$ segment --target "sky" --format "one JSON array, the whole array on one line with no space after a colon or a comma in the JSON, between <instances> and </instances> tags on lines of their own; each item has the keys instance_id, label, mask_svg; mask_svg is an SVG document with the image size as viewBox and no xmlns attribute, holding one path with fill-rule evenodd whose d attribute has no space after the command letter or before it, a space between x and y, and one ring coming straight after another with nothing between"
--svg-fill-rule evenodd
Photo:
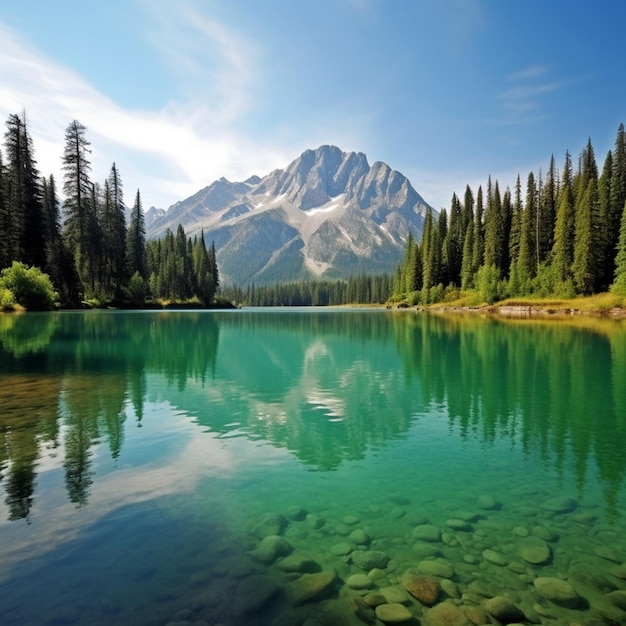
<instances>
[{"instance_id":1,"label":"sky","mask_svg":"<svg viewBox=\"0 0 626 626\"><path fill-rule=\"evenodd\" d=\"M144 208L167 208L223 176L234 182L285 167L305 150L329 144L366 154L369 162L382 161L407 176L423 198L437 210L449 207L453 192L462 197L468 183L474 191L491 176L504 188L515 185L516 177L546 171L552 154L561 168L566 150L576 159L590 137L601 169L606 153L613 148L619 124L626 121L626 57L623 46L626 3L619 0L526 0L285 0L30 0L23 2L0 0L0 118L25 111L40 173L61 179L65 129L74 119L87 126L93 181L104 181L115 161L123 182L126 203L131 205L139 188Z\"/></svg>"}]
</instances>

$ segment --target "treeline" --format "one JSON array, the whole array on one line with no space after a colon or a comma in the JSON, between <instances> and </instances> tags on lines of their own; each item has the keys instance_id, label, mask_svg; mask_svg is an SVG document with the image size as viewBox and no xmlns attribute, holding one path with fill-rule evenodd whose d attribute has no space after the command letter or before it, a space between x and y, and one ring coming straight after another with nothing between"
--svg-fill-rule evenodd
<instances>
[{"instance_id":1,"label":"treeline","mask_svg":"<svg viewBox=\"0 0 626 626\"><path fill-rule=\"evenodd\" d=\"M37 168L32 140L24 113L10 115L6 122L4 158L0 151L0 270L18 262L26 266L39 268L50 277L62 307L73 307L85 302L97 305L142 305L147 298L174 300L195 299L204 306L213 303L219 280L214 245L207 249L203 236L189 239L180 226L175 236L169 231L163 241L146 244L144 218L139 189L127 224L121 176L114 162L105 181L96 182L91 179L90 143L87 139L85 127L75 120L66 129L62 161L64 202L59 200L54 176L41 176Z\"/></svg>"},{"instance_id":2,"label":"treeline","mask_svg":"<svg viewBox=\"0 0 626 626\"><path fill-rule=\"evenodd\" d=\"M524 190L519 175L513 190L507 187L503 194L498 181L489 178L485 193L480 185L475 195L468 184L462 201L454 193L449 211L443 210L436 219L431 212L426 215L421 243L409 235L403 259L394 277L392 301L407 301L411 304L425 304L458 297L460 291L474 290L480 302L492 302L506 297L527 296L571 297L596 293L610 289L622 297L626 295L626 141L624 126L620 124L613 150L609 151L599 172L591 140L586 143L575 168L567 151L563 167L559 173L553 156L545 176L529 172Z\"/></svg>"},{"instance_id":3,"label":"treeline","mask_svg":"<svg viewBox=\"0 0 626 626\"><path fill-rule=\"evenodd\" d=\"M348 304L383 304L391 297L393 281L392 277L386 274L376 276L362 275L344 280L320 280L302 281L264 285L256 285L252 284L245 287L224 287L222 294L228 300L240 306L258 307L263 306L332 306Z\"/></svg>"}]
</instances>

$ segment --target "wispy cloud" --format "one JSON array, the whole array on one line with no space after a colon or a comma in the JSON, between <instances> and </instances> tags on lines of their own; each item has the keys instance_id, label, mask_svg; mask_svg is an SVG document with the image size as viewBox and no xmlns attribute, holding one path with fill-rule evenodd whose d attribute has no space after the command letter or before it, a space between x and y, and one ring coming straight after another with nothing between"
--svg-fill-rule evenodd
<instances>
[{"instance_id":1,"label":"wispy cloud","mask_svg":"<svg viewBox=\"0 0 626 626\"><path fill-rule=\"evenodd\" d=\"M502 103L506 115L504 119L499 120L499 124L527 124L536 122L547 117L541 111L542 97L557 91L563 87L564 81L544 80L549 70L542 65L535 65L516 72L510 75L507 80L512 86L499 94L498 98Z\"/></svg>"},{"instance_id":2,"label":"wispy cloud","mask_svg":"<svg viewBox=\"0 0 626 626\"><path fill-rule=\"evenodd\" d=\"M180 11L170 30L163 30L163 45L178 50L175 60L186 74L181 80L191 91L191 82L198 87L193 97L186 92L182 101L171 100L162 110L146 111L127 110L97 90L82 77L48 58L6 26L0 23L0 113L5 120L9 114L26 110L39 166L43 174L60 172L65 127L76 118L88 128L88 137L92 144L94 176L106 176L112 162L117 162L127 187L141 189L145 204L164 206L187 196L222 175L236 179L255 173L262 173L287 162L286 152L243 135L237 129L237 122L251 101L250 82L255 72L254 59L244 41L219 24L188 10ZM212 50L210 62L198 50L203 47Z\"/></svg>"}]
</instances>

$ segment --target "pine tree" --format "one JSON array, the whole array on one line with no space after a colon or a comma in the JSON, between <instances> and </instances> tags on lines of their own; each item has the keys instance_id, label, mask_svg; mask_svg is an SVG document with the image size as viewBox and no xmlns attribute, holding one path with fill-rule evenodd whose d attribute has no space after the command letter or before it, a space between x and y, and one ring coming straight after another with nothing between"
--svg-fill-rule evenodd
<instances>
[{"instance_id":1,"label":"pine tree","mask_svg":"<svg viewBox=\"0 0 626 626\"><path fill-rule=\"evenodd\" d=\"M7 160L5 174L5 218L2 225L6 228L5 235L8 245L5 253L10 257L8 261L19 260L30 266L35 266L45 270L45 247L43 227L43 213L39 175L36 166L32 141L27 129L25 114L21 116L12 113L6 123L5 143Z\"/></svg>"},{"instance_id":2,"label":"pine tree","mask_svg":"<svg viewBox=\"0 0 626 626\"><path fill-rule=\"evenodd\" d=\"M118 300L122 297L122 289L128 278L125 246L127 234L122 180L117 167L114 162L107 181L110 195L110 203L108 210L107 228L104 235L112 282L112 290L114 298ZM145 241L144 244L144 252L145 256Z\"/></svg>"},{"instance_id":3,"label":"pine tree","mask_svg":"<svg viewBox=\"0 0 626 626\"><path fill-rule=\"evenodd\" d=\"M75 120L66 128L63 160L64 182L63 188L65 196L64 206L66 217L64 228L66 239L75 259L76 270L84 289L85 284L93 290L95 283L96 260L94 251L91 246L96 224L93 197L93 186L90 179L91 164L88 158L90 144L86 137L86 127Z\"/></svg>"},{"instance_id":4,"label":"pine tree","mask_svg":"<svg viewBox=\"0 0 626 626\"><path fill-rule=\"evenodd\" d=\"M576 212L574 247L574 260L572 266L572 272L575 286L578 292L585 295L593 293L596 287L599 267L598 258L598 220L597 216L598 210L598 201L597 178L591 177L588 181L586 191L579 200Z\"/></svg>"},{"instance_id":5,"label":"pine tree","mask_svg":"<svg viewBox=\"0 0 626 626\"><path fill-rule=\"evenodd\" d=\"M624 128L624 124L620 124L617 135L613 152L609 210L606 217L607 247L609 252L613 246L613 254L618 246L623 209L626 202L626 133ZM613 271L615 266L609 267L608 264L612 255L608 254L607 267L605 277L608 277L609 283L613 275Z\"/></svg>"},{"instance_id":6,"label":"pine tree","mask_svg":"<svg viewBox=\"0 0 626 626\"><path fill-rule=\"evenodd\" d=\"M571 267L574 257L575 210L574 205L571 158L569 152L566 152L562 179L558 197L558 204L555 227L554 240L552 251L552 264L556 278L561 284L565 284L571 277Z\"/></svg>"},{"instance_id":7,"label":"pine tree","mask_svg":"<svg viewBox=\"0 0 626 626\"><path fill-rule=\"evenodd\" d=\"M470 222L467 228L463 248L461 271L461 288L464 290L471 288L473 276L474 236L474 231L475 233L473 222Z\"/></svg>"},{"instance_id":8,"label":"pine tree","mask_svg":"<svg viewBox=\"0 0 626 626\"><path fill-rule=\"evenodd\" d=\"M545 183L541 187L539 200L538 223L538 263L542 263L547 259L554 244L554 233L556 218L559 188L558 175L554 155L552 155Z\"/></svg>"},{"instance_id":9,"label":"pine tree","mask_svg":"<svg viewBox=\"0 0 626 626\"><path fill-rule=\"evenodd\" d=\"M474 223L474 232L473 259L472 263L473 273L476 273L482 265L484 261L484 236L483 213L483 195L482 186L479 186L476 199L476 207Z\"/></svg>"},{"instance_id":10,"label":"pine tree","mask_svg":"<svg viewBox=\"0 0 626 626\"><path fill-rule=\"evenodd\" d=\"M523 208L521 193L521 180L519 174L518 174L515 187L515 196L512 208L511 225L509 239L509 258L511 263L516 263L519 259L519 252L522 228Z\"/></svg>"},{"instance_id":11,"label":"pine tree","mask_svg":"<svg viewBox=\"0 0 626 626\"><path fill-rule=\"evenodd\" d=\"M446 270L445 280L447 284L451 284L460 285L460 278L464 241L463 210L460 201L454 193L451 203L449 226L443 242L444 262Z\"/></svg>"},{"instance_id":12,"label":"pine tree","mask_svg":"<svg viewBox=\"0 0 626 626\"><path fill-rule=\"evenodd\" d=\"M501 274L504 268L504 252L506 244L505 222L498 180L492 188L491 177L489 177L487 197L487 207L485 213L484 264L488 266L495 266Z\"/></svg>"},{"instance_id":13,"label":"pine tree","mask_svg":"<svg viewBox=\"0 0 626 626\"><path fill-rule=\"evenodd\" d=\"M522 227L520 237L519 254L517 265L522 286L528 281L535 276L537 269L538 259L538 245L536 225L537 221L537 188L535 182L534 174L530 171L527 181L527 187L525 204L522 219Z\"/></svg>"},{"instance_id":14,"label":"pine tree","mask_svg":"<svg viewBox=\"0 0 626 626\"><path fill-rule=\"evenodd\" d=\"M130 223L126 235L126 266L128 275L131 276L137 271L145 281L149 276L146 263L145 221L142 206L139 188L136 193L134 206L131 212Z\"/></svg>"},{"instance_id":15,"label":"pine tree","mask_svg":"<svg viewBox=\"0 0 626 626\"><path fill-rule=\"evenodd\" d=\"M626 202L622 211L621 223L615 265L615 280L612 286L612 290L620 295L626 297Z\"/></svg>"}]
</instances>

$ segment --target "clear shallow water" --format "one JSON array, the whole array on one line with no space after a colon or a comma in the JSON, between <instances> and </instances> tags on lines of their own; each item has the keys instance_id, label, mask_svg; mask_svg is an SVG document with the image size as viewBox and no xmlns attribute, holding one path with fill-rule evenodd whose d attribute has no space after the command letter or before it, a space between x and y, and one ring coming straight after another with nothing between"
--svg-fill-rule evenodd
<instances>
[{"instance_id":1,"label":"clear shallow water","mask_svg":"<svg viewBox=\"0 0 626 626\"><path fill-rule=\"evenodd\" d=\"M402 576L411 567L431 572L428 562L450 567L435 604L454 601L468 616L470 607L486 614L488 597L505 595L526 614L520 623L626 624L619 591L626 588L625 475L626 467L626 325L596 320L561 322L500 321L464 316L444 317L378 311L270 310L221 312L93 312L0 316L0 624L163 624L188 621L214 625L361 624L373 616L353 597L403 587ZM542 596L532 582L539 576L569 581L580 597L566 608ZM367 574L351 551L382 551L388 562L369 574L370 590L355 589L354 574ZM414 623L434 624L436 611L405 594ZM319 595L303 601L304 586L325 582L301 574L336 571L337 575ZM525 547L539 536L549 555L538 564L526 559ZM277 533L288 543L269 546L264 536ZM423 541L426 527L437 534Z\"/></svg>"}]
</instances>

